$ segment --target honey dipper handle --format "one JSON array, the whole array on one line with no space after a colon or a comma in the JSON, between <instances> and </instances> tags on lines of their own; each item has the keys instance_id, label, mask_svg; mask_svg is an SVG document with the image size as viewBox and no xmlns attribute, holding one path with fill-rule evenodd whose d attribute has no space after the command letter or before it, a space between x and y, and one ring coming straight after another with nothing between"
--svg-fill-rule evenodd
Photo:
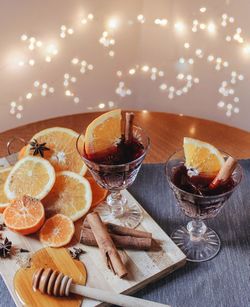
<instances>
[{"instance_id":1,"label":"honey dipper handle","mask_svg":"<svg viewBox=\"0 0 250 307\"><path fill-rule=\"evenodd\" d=\"M120 306L129 307L133 306L134 307L160 307L167 306L169 307L169 305L162 304L137 298L132 297L125 295L115 293L99 289L82 286L74 284L71 284L70 288L70 292L93 299L104 302Z\"/></svg>"}]
</instances>

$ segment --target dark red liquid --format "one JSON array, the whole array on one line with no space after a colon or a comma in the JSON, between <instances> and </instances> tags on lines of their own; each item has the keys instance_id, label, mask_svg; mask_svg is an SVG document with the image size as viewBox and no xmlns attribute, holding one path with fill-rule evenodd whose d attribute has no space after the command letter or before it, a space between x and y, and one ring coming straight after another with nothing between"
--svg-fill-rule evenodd
<instances>
[{"instance_id":1,"label":"dark red liquid","mask_svg":"<svg viewBox=\"0 0 250 307\"><path fill-rule=\"evenodd\" d=\"M184 214L192 218L199 218L204 219L208 218L215 217L221 209L226 200L231 196L233 189L236 184L231 176L228 181L220 185L215 189L209 189L209 185L214 178L202 175L190 177L184 164L184 162L172 168L172 173L171 180L173 184L172 189L173 189L178 202ZM216 196L211 199L205 196ZM191 195L183 192L183 191L191 193ZM178 187L179 189L175 188Z\"/></svg>"},{"instance_id":2,"label":"dark red liquid","mask_svg":"<svg viewBox=\"0 0 250 307\"><path fill-rule=\"evenodd\" d=\"M134 138L130 141L125 141L123 137L120 142L115 146L104 152L90 155L87 155L85 152L84 155L88 159L96 163L107 165L116 165L128 163L135 160L141 156L144 152L144 146L135 138Z\"/></svg>"},{"instance_id":3,"label":"dark red liquid","mask_svg":"<svg viewBox=\"0 0 250 307\"><path fill-rule=\"evenodd\" d=\"M187 169L184 164L181 165L173 169L172 178L172 182L180 189L193 194L208 196L219 195L227 192L231 190L235 186L235 182L234 181L231 177L224 183L220 184L217 188L213 189L209 189L209 185L212 181L215 178L202 175L192 176L193 177L188 176Z\"/></svg>"},{"instance_id":4,"label":"dark red liquid","mask_svg":"<svg viewBox=\"0 0 250 307\"><path fill-rule=\"evenodd\" d=\"M126 188L132 184L135 179L137 174L139 170L144 157L145 149L143 145L135 138L126 143L123 137L120 142L115 146L111 148L104 152L92 155L88 155L84 152L84 156L90 161L86 161L88 167L93 176L98 184L104 188L113 191L119 191ZM92 162L97 163L94 166Z\"/></svg>"}]
</instances>

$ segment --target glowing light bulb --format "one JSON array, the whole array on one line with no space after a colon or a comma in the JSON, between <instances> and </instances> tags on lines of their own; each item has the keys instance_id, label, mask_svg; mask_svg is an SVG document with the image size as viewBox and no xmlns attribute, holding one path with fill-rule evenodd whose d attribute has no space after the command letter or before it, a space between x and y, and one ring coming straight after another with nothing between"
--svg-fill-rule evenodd
<instances>
[{"instance_id":1,"label":"glowing light bulb","mask_svg":"<svg viewBox=\"0 0 250 307\"><path fill-rule=\"evenodd\" d=\"M72 96L73 95L70 90L66 90L65 93L66 96Z\"/></svg>"},{"instance_id":2,"label":"glowing light bulb","mask_svg":"<svg viewBox=\"0 0 250 307\"><path fill-rule=\"evenodd\" d=\"M216 28L215 24L211 22L211 23L208 24L207 28L208 32L213 33L215 33Z\"/></svg>"},{"instance_id":3,"label":"glowing light bulb","mask_svg":"<svg viewBox=\"0 0 250 307\"><path fill-rule=\"evenodd\" d=\"M114 29L117 28L118 24L118 20L114 18L110 19L108 22L108 26L110 29Z\"/></svg>"},{"instance_id":4,"label":"glowing light bulb","mask_svg":"<svg viewBox=\"0 0 250 307\"><path fill-rule=\"evenodd\" d=\"M29 37L25 34L23 34L22 36L21 34L21 39L22 41L26 41L28 38Z\"/></svg>"},{"instance_id":5,"label":"glowing light bulb","mask_svg":"<svg viewBox=\"0 0 250 307\"><path fill-rule=\"evenodd\" d=\"M203 13L205 13L207 9L205 8L207 7L202 7L201 9L200 7L200 12Z\"/></svg>"},{"instance_id":6,"label":"glowing light bulb","mask_svg":"<svg viewBox=\"0 0 250 307\"><path fill-rule=\"evenodd\" d=\"M27 93L26 98L26 99L30 100L32 97L32 93Z\"/></svg>"},{"instance_id":7,"label":"glowing light bulb","mask_svg":"<svg viewBox=\"0 0 250 307\"><path fill-rule=\"evenodd\" d=\"M146 72L149 70L149 66L145 65L142 67L142 69L145 73Z\"/></svg>"},{"instance_id":8,"label":"glowing light bulb","mask_svg":"<svg viewBox=\"0 0 250 307\"><path fill-rule=\"evenodd\" d=\"M71 62L73 62L71 63L75 65L79 63L79 59L77 58L73 58Z\"/></svg>"},{"instance_id":9,"label":"glowing light bulb","mask_svg":"<svg viewBox=\"0 0 250 307\"><path fill-rule=\"evenodd\" d=\"M188 43L184 43L184 48L188 49L189 47L190 49L190 44Z\"/></svg>"},{"instance_id":10,"label":"glowing light bulb","mask_svg":"<svg viewBox=\"0 0 250 307\"><path fill-rule=\"evenodd\" d=\"M74 34L74 30L71 28L70 27L67 31L68 34L70 35Z\"/></svg>"},{"instance_id":11,"label":"glowing light bulb","mask_svg":"<svg viewBox=\"0 0 250 307\"><path fill-rule=\"evenodd\" d=\"M183 32L185 28L185 26L182 22L178 22L174 24L174 26L176 30L176 31L181 32Z\"/></svg>"},{"instance_id":12,"label":"glowing light bulb","mask_svg":"<svg viewBox=\"0 0 250 307\"><path fill-rule=\"evenodd\" d=\"M136 69L130 69L129 72L130 75L134 75L136 71L134 70Z\"/></svg>"},{"instance_id":13,"label":"glowing light bulb","mask_svg":"<svg viewBox=\"0 0 250 307\"><path fill-rule=\"evenodd\" d=\"M42 46L42 42L41 41L37 41L36 44L37 47L41 47Z\"/></svg>"},{"instance_id":14,"label":"glowing light bulb","mask_svg":"<svg viewBox=\"0 0 250 307\"><path fill-rule=\"evenodd\" d=\"M34 66L35 62L35 60L34 59L30 59L29 61L29 65L32 66Z\"/></svg>"},{"instance_id":15,"label":"glowing light bulb","mask_svg":"<svg viewBox=\"0 0 250 307\"><path fill-rule=\"evenodd\" d=\"M243 50L245 54L250 55L250 44L249 44L245 46L244 46Z\"/></svg>"},{"instance_id":16,"label":"glowing light bulb","mask_svg":"<svg viewBox=\"0 0 250 307\"><path fill-rule=\"evenodd\" d=\"M90 13L90 15L89 13L87 17L89 20L93 20L94 19L94 15Z\"/></svg>"},{"instance_id":17,"label":"glowing light bulb","mask_svg":"<svg viewBox=\"0 0 250 307\"><path fill-rule=\"evenodd\" d=\"M97 106L101 109L103 109L105 106L105 104L103 103L101 103Z\"/></svg>"},{"instance_id":18,"label":"glowing light bulb","mask_svg":"<svg viewBox=\"0 0 250 307\"><path fill-rule=\"evenodd\" d=\"M51 44L47 46L46 51L50 54L54 54L55 56L58 52L57 48L55 44Z\"/></svg>"}]
</instances>

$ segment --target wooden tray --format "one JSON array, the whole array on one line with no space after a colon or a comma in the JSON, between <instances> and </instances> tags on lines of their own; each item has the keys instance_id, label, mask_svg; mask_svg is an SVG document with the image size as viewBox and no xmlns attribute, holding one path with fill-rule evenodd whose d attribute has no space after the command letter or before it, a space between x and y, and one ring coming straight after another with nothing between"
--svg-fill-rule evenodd
<instances>
[{"instance_id":1,"label":"wooden tray","mask_svg":"<svg viewBox=\"0 0 250 307\"><path fill-rule=\"evenodd\" d=\"M153 233L153 237L161 242L161 251L135 251L121 250L120 253L122 258L126 263L129 273L127 279L120 279L107 269L99 252L96 247L91 247L76 243L76 246L80 246L87 252L81 256L81 260L86 264L88 278L86 283L89 286L127 294L133 293L150 283L155 281L172 272L186 263L186 257L182 252L173 242L168 236L142 207L144 218L138 229L145 230ZM19 266L16 262L15 257L12 259L5 259L0 261L0 268L1 274L17 306L22 306L15 293L13 283L13 278ZM33 252L43 247L36 235L28 236L22 236L8 230L4 230L4 235L8 237L13 243L13 245L19 248L25 248ZM0 160L0 167L7 167L16 162L16 156L12 155ZM101 303L90 299L84 299L82 306L86 307L101 306ZM76 223L75 243L79 240L81 221ZM128 191L123 191L129 202L137 202Z\"/></svg>"}]
</instances>

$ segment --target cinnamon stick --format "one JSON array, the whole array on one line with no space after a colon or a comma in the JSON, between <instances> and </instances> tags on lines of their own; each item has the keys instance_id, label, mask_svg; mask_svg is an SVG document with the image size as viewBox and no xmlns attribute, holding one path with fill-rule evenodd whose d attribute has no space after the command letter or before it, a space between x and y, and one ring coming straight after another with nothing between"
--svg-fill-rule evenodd
<instances>
[{"instance_id":1,"label":"cinnamon stick","mask_svg":"<svg viewBox=\"0 0 250 307\"><path fill-rule=\"evenodd\" d=\"M134 113L130 112L131 113L127 112L126 111L125 118L125 134L124 132L125 138L125 142L129 142L132 141L133 135L133 125L134 117Z\"/></svg>"},{"instance_id":2,"label":"cinnamon stick","mask_svg":"<svg viewBox=\"0 0 250 307\"><path fill-rule=\"evenodd\" d=\"M121 278L127 275L127 271L113 242L107 230L105 225L102 223L101 219L98 214L99 213L94 212L87 215L87 219L101 252L107 264L108 268L109 268L116 274Z\"/></svg>"},{"instance_id":3,"label":"cinnamon stick","mask_svg":"<svg viewBox=\"0 0 250 307\"><path fill-rule=\"evenodd\" d=\"M121 248L137 250L149 250L151 247L152 243L152 239L150 238L140 238L129 236L123 236L112 234L110 234L111 237L114 243L117 248ZM83 227L81 231L81 243L87 245L93 246L97 246L97 242L93 233L91 229L85 228Z\"/></svg>"},{"instance_id":4,"label":"cinnamon stick","mask_svg":"<svg viewBox=\"0 0 250 307\"><path fill-rule=\"evenodd\" d=\"M217 175L211 183L210 183L209 187L210 189L214 189L216 188L222 183L226 182L232 174L237 165L237 160L231 157L229 157L224 164Z\"/></svg>"},{"instance_id":5,"label":"cinnamon stick","mask_svg":"<svg viewBox=\"0 0 250 307\"><path fill-rule=\"evenodd\" d=\"M106 226L109 233L115 234L123 236L128 236L140 238L152 238L152 233L147 232L126 227L110 223L105 223ZM90 226L87 220L88 219L85 219L83 225L86 228L90 228Z\"/></svg>"}]
</instances>

